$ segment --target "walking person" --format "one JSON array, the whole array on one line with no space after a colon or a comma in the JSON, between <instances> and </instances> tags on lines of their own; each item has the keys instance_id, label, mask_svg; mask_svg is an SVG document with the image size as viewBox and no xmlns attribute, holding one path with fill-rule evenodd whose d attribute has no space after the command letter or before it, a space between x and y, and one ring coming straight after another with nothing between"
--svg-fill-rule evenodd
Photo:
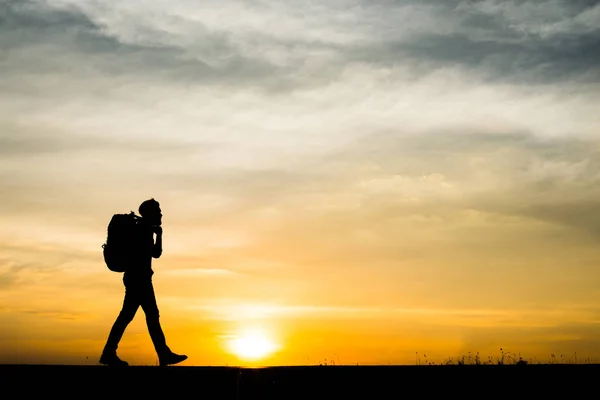
<instances>
[{"instance_id":1,"label":"walking person","mask_svg":"<svg viewBox=\"0 0 600 400\"><path fill-rule=\"evenodd\" d=\"M117 355L117 348L127 326L133 319L140 305L145 314L148 329L161 366L179 363L187 359L187 355L180 355L171 351L167 344L159 319L159 313L152 281L152 258L159 258L162 253L162 214L159 203L153 199L143 201L139 207L140 217L135 226L135 233L132 238L132 256L124 272L123 280L125 288L125 294L122 309L113 325L99 361L102 364L112 366L128 366L127 362L120 359Z\"/></svg>"}]
</instances>

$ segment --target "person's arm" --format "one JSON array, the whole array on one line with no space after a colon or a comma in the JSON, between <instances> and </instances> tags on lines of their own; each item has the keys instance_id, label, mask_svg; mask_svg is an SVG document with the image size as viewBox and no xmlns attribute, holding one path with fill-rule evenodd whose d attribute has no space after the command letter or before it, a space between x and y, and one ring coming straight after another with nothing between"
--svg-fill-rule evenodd
<instances>
[{"instance_id":1,"label":"person's arm","mask_svg":"<svg viewBox=\"0 0 600 400\"><path fill-rule=\"evenodd\" d=\"M153 246L152 251L152 257L154 258L158 258L161 256L162 252L162 229L160 226L156 226L152 228L156 234L156 240Z\"/></svg>"}]
</instances>

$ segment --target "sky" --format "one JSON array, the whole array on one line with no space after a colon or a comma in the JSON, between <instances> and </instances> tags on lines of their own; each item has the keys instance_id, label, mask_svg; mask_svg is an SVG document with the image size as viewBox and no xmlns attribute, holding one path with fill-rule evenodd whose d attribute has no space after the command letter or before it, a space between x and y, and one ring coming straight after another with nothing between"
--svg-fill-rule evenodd
<instances>
[{"instance_id":1,"label":"sky","mask_svg":"<svg viewBox=\"0 0 600 400\"><path fill-rule=\"evenodd\" d=\"M600 2L591 0L499 1L418 0L230 1L0 0L0 363L96 364L123 299L122 276L107 269L101 253L111 215L136 211L142 201L155 197L163 210L163 256L154 262L154 283L163 327L171 350L190 356L182 365L237 365L394 364L437 363L471 353L495 359L503 352L540 362L557 359L600 362L600 37ZM132 364L155 365L156 358L141 309L121 340L118 355Z\"/></svg>"}]
</instances>

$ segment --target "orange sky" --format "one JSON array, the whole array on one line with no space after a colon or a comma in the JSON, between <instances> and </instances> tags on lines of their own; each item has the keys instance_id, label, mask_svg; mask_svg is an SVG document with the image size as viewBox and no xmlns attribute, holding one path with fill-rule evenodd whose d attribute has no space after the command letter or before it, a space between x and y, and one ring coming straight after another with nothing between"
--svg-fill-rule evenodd
<instances>
[{"instance_id":1,"label":"orange sky","mask_svg":"<svg viewBox=\"0 0 600 400\"><path fill-rule=\"evenodd\" d=\"M600 22L600 6L586 7L562 0L543 7L535 2L373 2L344 0L313 8L294 2L261 6L244 2L207 3L144 1L139 7L117 2L29 0L0 7L0 53L0 117L0 363L96 364L112 323L120 310L123 294L121 275L107 270L101 253L111 215L130 211L152 196L160 202L164 217L164 252L154 264L154 282L164 330L171 348L190 357L183 365L413 364L426 359L435 362L479 351L482 359L501 356L500 349L543 362L556 357L600 360L600 239L599 88L594 60L573 56L575 50L588 54L589 35ZM153 365L156 360L141 309L120 343L119 356L133 364Z\"/></svg>"}]
</instances>

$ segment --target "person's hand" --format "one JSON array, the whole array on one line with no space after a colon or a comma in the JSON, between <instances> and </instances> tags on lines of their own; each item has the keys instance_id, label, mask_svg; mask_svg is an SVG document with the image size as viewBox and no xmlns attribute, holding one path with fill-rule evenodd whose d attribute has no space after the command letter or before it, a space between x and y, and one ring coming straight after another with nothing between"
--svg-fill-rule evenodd
<instances>
[{"instance_id":1,"label":"person's hand","mask_svg":"<svg viewBox=\"0 0 600 400\"><path fill-rule=\"evenodd\" d=\"M161 226L157 225L155 225L151 228L153 228L153 232L159 235L162 234L163 231Z\"/></svg>"}]
</instances>

